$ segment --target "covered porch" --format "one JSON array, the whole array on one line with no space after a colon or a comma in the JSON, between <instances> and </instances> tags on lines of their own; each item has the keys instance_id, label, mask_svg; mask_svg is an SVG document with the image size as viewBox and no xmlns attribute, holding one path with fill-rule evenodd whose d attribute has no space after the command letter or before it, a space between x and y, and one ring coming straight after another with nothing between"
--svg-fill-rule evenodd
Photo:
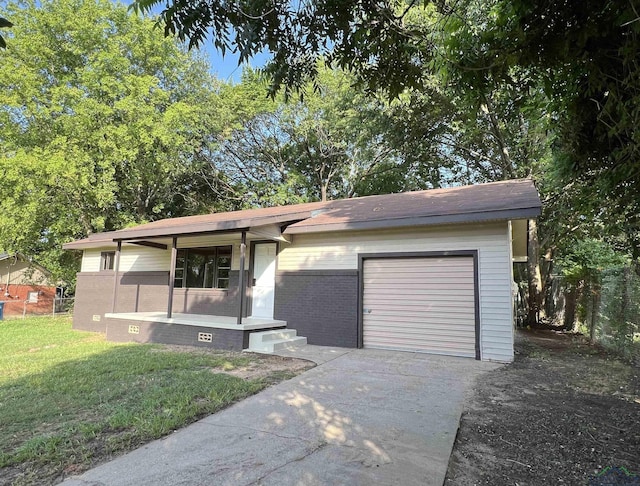
<instances>
[{"instance_id":1,"label":"covered porch","mask_svg":"<svg viewBox=\"0 0 640 486\"><path fill-rule=\"evenodd\" d=\"M252 218L220 224L201 224L198 217L188 218L190 224L166 227L160 222L138 229L121 230L110 235L116 250L112 254L113 287L110 310L104 313L104 323L108 340L115 341L203 346L220 349L242 350L250 347L249 335L253 333L252 342L256 341L260 332L268 340L300 339L293 330L286 330L287 322L274 318L276 262L279 245L291 242L282 232L290 222L298 220L301 215L293 214L284 218Z\"/></svg>"}]
</instances>

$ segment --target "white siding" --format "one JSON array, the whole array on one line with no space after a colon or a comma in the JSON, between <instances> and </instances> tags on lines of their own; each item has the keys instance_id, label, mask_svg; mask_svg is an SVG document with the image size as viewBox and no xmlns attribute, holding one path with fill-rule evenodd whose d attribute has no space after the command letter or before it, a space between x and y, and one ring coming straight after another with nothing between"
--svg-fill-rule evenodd
<instances>
[{"instance_id":1,"label":"white siding","mask_svg":"<svg viewBox=\"0 0 640 486\"><path fill-rule=\"evenodd\" d=\"M101 257L101 251L114 251L114 248L104 248L102 249L87 249L83 251L83 254L81 268L81 272L96 272L100 271Z\"/></svg>"},{"instance_id":2,"label":"white siding","mask_svg":"<svg viewBox=\"0 0 640 486\"><path fill-rule=\"evenodd\" d=\"M169 248L164 250L136 245L123 245L120 260L119 271L123 272L136 271L169 271L171 252L169 242ZM178 248L221 246L232 245L232 270L239 270L240 264L240 245L237 239L223 239L210 237L178 238ZM107 247L109 248L89 249L84 250L82 259L81 272L100 272L101 258L101 251L115 251L115 247ZM247 246L245 268L249 269L249 261L250 245L247 241Z\"/></svg>"},{"instance_id":3,"label":"white siding","mask_svg":"<svg viewBox=\"0 0 640 486\"><path fill-rule=\"evenodd\" d=\"M478 250L480 314L481 329L480 338L482 360L509 361L513 360L513 349L511 299L511 263L507 221L480 225L461 225L428 229L422 228L324 233L304 235L294 235L291 245L282 245L278 261L278 271L347 269L358 269L358 253L424 252L429 251Z\"/></svg>"},{"instance_id":4,"label":"white siding","mask_svg":"<svg viewBox=\"0 0 640 486\"><path fill-rule=\"evenodd\" d=\"M140 246L127 245L122 248L120 259L119 270L121 272L156 271L169 271L170 261L170 250L165 250ZM100 271L101 261L101 252L106 251L116 251L112 246L111 248L95 249L90 249L84 250L81 269L82 272L96 272Z\"/></svg>"}]
</instances>

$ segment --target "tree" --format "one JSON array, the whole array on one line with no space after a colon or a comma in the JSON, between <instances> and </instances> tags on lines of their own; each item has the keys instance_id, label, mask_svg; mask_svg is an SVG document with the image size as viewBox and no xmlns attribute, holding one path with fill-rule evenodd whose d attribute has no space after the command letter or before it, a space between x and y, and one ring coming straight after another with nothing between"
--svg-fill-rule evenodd
<instances>
[{"instance_id":1,"label":"tree","mask_svg":"<svg viewBox=\"0 0 640 486\"><path fill-rule=\"evenodd\" d=\"M640 48L640 29L639 14L633 3L622 0L603 2L592 0L580 3L579 7L572 2L556 2L525 0L512 1L495 0L480 7L472 3L457 7L452 3L456 19L465 18L465 10L484 8L486 21L478 27L467 29L468 35L456 38L452 43L458 53L458 70L469 83L491 77L508 83L515 69L527 69L533 74L532 79L542 87L548 100L548 111L553 121L554 155L554 176L560 186L580 185L584 196L578 209L587 220L602 220L602 211L621 224L619 228L636 262L640 256L640 203L637 195L640 190L640 136L637 128L640 118L638 107L640 69L636 62Z\"/></svg>"},{"instance_id":2,"label":"tree","mask_svg":"<svg viewBox=\"0 0 640 486\"><path fill-rule=\"evenodd\" d=\"M8 5L6 11L15 21L14 37L0 67L0 124L4 127L0 136L0 189L3 195L0 205L0 249L40 256L38 261L69 281L73 280L73 269L60 247L62 243L97 231L118 229L126 225L209 210L217 204L214 194L207 189L210 161L202 155L209 151L220 128L215 115L219 85L208 73L208 66L171 39L164 39L150 21L129 14L125 7L106 1L53 0L45 2L31 1Z\"/></svg>"},{"instance_id":3,"label":"tree","mask_svg":"<svg viewBox=\"0 0 640 486\"><path fill-rule=\"evenodd\" d=\"M172 0L166 3L159 0L135 0L132 6L136 11L148 13L157 5L164 7L159 17L166 35L175 35L182 40L188 40L190 47L200 45L211 35L213 44L224 54L228 50L239 53L239 63L266 49L274 56L267 69L272 81L272 93L283 87L287 93L305 87L309 78L315 79L319 72L319 62L326 62L333 66L356 72L374 89L382 86L393 94L400 94L405 88L419 86L423 76L423 66L428 62L430 53L425 49L417 27L407 20L408 12L418 1L385 0L377 2L317 0L293 3L285 0L230 2L193 2L189 0Z\"/></svg>"},{"instance_id":4,"label":"tree","mask_svg":"<svg viewBox=\"0 0 640 486\"><path fill-rule=\"evenodd\" d=\"M304 201L351 197L357 195L393 192L439 184L439 174L431 180L419 180L421 165L395 150L385 138L386 128L390 121L388 107L380 100L368 97L352 87L352 78L342 71L323 68L319 74L316 91L310 90L303 100L286 103L281 99L277 99L265 109L261 99L255 115L234 130L229 138L221 143L216 163L218 171L227 175L244 205L284 204ZM265 84L246 77L240 85L229 90L241 89L246 96L251 85L256 92L264 93Z\"/></svg>"},{"instance_id":5,"label":"tree","mask_svg":"<svg viewBox=\"0 0 640 486\"><path fill-rule=\"evenodd\" d=\"M640 206L628 203L640 189L638 159L640 155L638 69L637 57L640 46L640 24L634 3L626 0L574 2L541 0L443 1L439 2L387 0L376 2L309 0L292 4L288 1L198 2L170 0L159 17L166 31L199 46L211 34L215 46L222 50L238 50L242 61L265 49L274 55L266 70L272 77L272 90L283 87L287 93L305 86L306 79L317 77L319 59L354 73L360 81L372 91L382 90L394 98L410 87L422 92L431 75L443 69L456 74L453 79L466 92L505 82L508 86L515 70L527 70L534 89L543 88L549 104L548 114L554 121L555 165L562 170L565 183L578 179L592 189L591 198L596 199L601 191L610 197L609 204L630 223L625 230L636 256L640 256ZM133 7L144 12L159 4L160 0L136 0ZM424 22L434 8L440 13L437 22Z\"/></svg>"}]
</instances>

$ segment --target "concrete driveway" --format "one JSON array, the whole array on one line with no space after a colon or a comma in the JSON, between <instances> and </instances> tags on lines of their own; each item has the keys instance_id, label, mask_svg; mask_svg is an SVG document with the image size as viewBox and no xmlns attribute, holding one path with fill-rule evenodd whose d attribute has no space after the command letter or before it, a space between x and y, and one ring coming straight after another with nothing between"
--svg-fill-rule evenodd
<instances>
[{"instance_id":1,"label":"concrete driveway","mask_svg":"<svg viewBox=\"0 0 640 486\"><path fill-rule=\"evenodd\" d=\"M304 352L290 354L311 358L323 364L293 379L270 388L233 406L117 459L64 482L65 486L82 485L343 485L442 485L467 392L478 374L500 366L468 359L376 350L352 350L308 346Z\"/></svg>"}]
</instances>

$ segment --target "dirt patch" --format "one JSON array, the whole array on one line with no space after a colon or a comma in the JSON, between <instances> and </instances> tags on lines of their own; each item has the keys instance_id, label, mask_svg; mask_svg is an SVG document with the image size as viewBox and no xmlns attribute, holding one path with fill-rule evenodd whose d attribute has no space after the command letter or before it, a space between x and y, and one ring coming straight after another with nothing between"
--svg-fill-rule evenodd
<instances>
[{"instance_id":1,"label":"dirt patch","mask_svg":"<svg viewBox=\"0 0 640 486\"><path fill-rule=\"evenodd\" d=\"M621 468L630 473L640 474L640 369L613 356L590 344L583 337L550 331L520 332L516 340L516 359L512 364L480 376L462 418L447 474L446 485L527 485L550 484L584 485L597 484L593 478L610 468ZM639 484L640 479L630 479L628 483L616 479L615 484Z\"/></svg>"},{"instance_id":2,"label":"dirt patch","mask_svg":"<svg viewBox=\"0 0 640 486\"><path fill-rule=\"evenodd\" d=\"M251 362L246 366L224 371L226 373L230 375L249 380L258 379L275 379L279 381L288 377L292 377L302 372L315 366L315 364L307 360L255 354L251 354Z\"/></svg>"},{"instance_id":3,"label":"dirt patch","mask_svg":"<svg viewBox=\"0 0 640 486\"><path fill-rule=\"evenodd\" d=\"M308 360L253 353L244 353L242 354L250 360L245 366L237 367L232 367L212 368L211 372L224 373L247 380L266 379L271 380L275 383L292 377L311 368L315 367L315 363ZM158 351L169 351L203 353L223 357L227 355L232 356L237 356L237 353L204 348L192 346L172 345L163 345Z\"/></svg>"}]
</instances>

